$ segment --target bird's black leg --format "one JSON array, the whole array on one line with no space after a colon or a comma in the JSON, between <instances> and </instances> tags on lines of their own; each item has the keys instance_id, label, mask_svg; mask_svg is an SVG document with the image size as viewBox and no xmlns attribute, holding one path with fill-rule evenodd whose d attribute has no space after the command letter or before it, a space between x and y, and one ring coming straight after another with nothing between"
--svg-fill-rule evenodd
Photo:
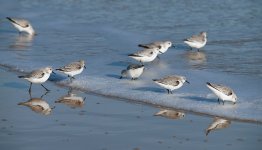
<instances>
[{"instance_id":1,"label":"bird's black leg","mask_svg":"<svg viewBox=\"0 0 262 150\"><path fill-rule=\"evenodd\" d=\"M41 84L41 85L46 91L50 91L50 90L46 88L46 87Z\"/></svg>"},{"instance_id":2,"label":"bird's black leg","mask_svg":"<svg viewBox=\"0 0 262 150\"><path fill-rule=\"evenodd\" d=\"M166 89L169 95L170 92L169 89Z\"/></svg>"},{"instance_id":3,"label":"bird's black leg","mask_svg":"<svg viewBox=\"0 0 262 150\"><path fill-rule=\"evenodd\" d=\"M170 93L173 94L171 90L170 89Z\"/></svg>"},{"instance_id":4,"label":"bird's black leg","mask_svg":"<svg viewBox=\"0 0 262 150\"><path fill-rule=\"evenodd\" d=\"M222 101L223 103L224 106L224 101Z\"/></svg>"},{"instance_id":5,"label":"bird's black leg","mask_svg":"<svg viewBox=\"0 0 262 150\"><path fill-rule=\"evenodd\" d=\"M47 90L41 97L41 100L48 92Z\"/></svg>"},{"instance_id":6,"label":"bird's black leg","mask_svg":"<svg viewBox=\"0 0 262 150\"><path fill-rule=\"evenodd\" d=\"M31 94L31 90L32 84L30 81L29 93Z\"/></svg>"},{"instance_id":7,"label":"bird's black leg","mask_svg":"<svg viewBox=\"0 0 262 150\"><path fill-rule=\"evenodd\" d=\"M220 105L220 101L218 97L218 102Z\"/></svg>"}]
</instances>

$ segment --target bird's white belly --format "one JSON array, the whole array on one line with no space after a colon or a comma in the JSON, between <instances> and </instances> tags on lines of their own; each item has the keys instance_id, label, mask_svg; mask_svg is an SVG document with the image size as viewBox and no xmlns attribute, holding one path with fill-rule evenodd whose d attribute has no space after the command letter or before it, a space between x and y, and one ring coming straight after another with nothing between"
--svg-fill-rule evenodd
<instances>
[{"instance_id":1,"label":"bird's white belly","mask_svg":"<svg viewBox=\"0 0 262 150\"><path fill-rule=\"evenodd\" d=\"M148 56L142 57L145 58L141 61L144 62L150 62L154 60L157 56L157 53L155 53L155 54L149 57Z\"/></svg>"},{"instance_id":2,"label":"bird's white belly","mask_svg":"<svg viewBox=\"0 0 262 150\"><path fill-rule=\"evenodd\" d=\"M164 84L156 82L157 84L164 88L172 91L179 88L184 84L180 83L176 86L171 85L167 84Z\"/></svg>"},{"instance_id":3,"label":"bird's white belly","mask_svg":"<svg viewBox=\"0 0 262 150\"><path fill-rule=\"evenodd\" d=\"M209 88L209 90L210 88L212 92L213 91L215 95L217 95L219 99L223 100L224 101L232 101L232 96L228 96L221 92L212 87L208 86Z\"/></svg>"},{"instance_id":4,"label":"bird's white belly","mask_svg":"<svg viewBox=\"0 0 262 150\"><path fill-rule=\"evenodd\" d=\"M193 42L185 41L185 43L189 45L189 46L194 48L198 48L198 49L203 47L204 45L205 47L206 42L201 43L203 42Z\"/></svg>"},{"instance_id":5,"label":"bird's white belly","mask_svg":"<svg viewBox=\"0 0 262 150\"><path fill-rule=\"evenodd\" d=\"M41 83L39 84L46 82L48 79L50 75L51 74L46 74L45 72L45 75L41 78L36 78L32 77L30 78L26 78L27 80L33 83Z\"/></svg>"},{"instance_id":6,"label":"bird's white belly","mask_svg":"<svg viewBox=\"0 0 262 150\"><path fill-rule=\"evenodd\" d=\"M152 57L144 56L139 56L141 57L137 56L139 57L133 56L129 56L136 60L140 62L149 62L153 61L156 57L155 55L150 56Z\"/></svg>"},{"instance_id":7,"label":"bird's white belly","mask_svg":"<svg viewBox=\"0 0 262 150\"><path fill-rule=\"evenodd\" d=\"M143 67L141 68L128 70L128 75L132 78L138 78L143 72L144 68Z\"/></svg>"},{"instance_id":8,"label":"bird's white belly","mask_svg":"<svg viewBox=\"0 0 262 150\"><path fill-rule=\"evenodd\" d=\"M83 69L83 66L82 68L77 70L68 72L63 72L66 74L72 77L78 74L82 73Z\"/></svg>"},{"instance_id":9,"label":"bird's white belly","mask_svg":"<svg viewBox=\"0 0 262 150\"><path fill-rule=\"evenodd\" d=\"M168 49L169 48L164 47L160 49L158 54L162 54L166 52Z\"/></svg>"}]
</instances>

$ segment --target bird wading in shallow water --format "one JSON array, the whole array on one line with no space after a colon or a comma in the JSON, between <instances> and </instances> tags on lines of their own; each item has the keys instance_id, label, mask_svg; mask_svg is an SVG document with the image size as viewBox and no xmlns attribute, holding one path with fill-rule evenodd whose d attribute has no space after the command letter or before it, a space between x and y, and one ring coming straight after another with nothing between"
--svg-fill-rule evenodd
<instances>
[{"instance_id":1,"label":"bird wading in shallow water","mask_svg":"<svg viewBox=\"0 0 262 150\"><path fill-rule=\"evenodd\" d=\"M202 32L198 35L193 35L192 37L185 39L184 38L184 43L185 43L191 47L191 49L194 48L198 49L199 52L199 49L205 46L207 42L207 34L206 32Z\"/></svg>"},{"instance_id":2,"label":"bird wading in shallow water","mask_svg":"<svg viewBox=\"0 0 262 150\"><path fill-rule=\"evenodd\" d=\"M30 21L28 21L24 19L14 18L6 17L13 25L20 33L23 32L25 32L31 35L36 35L36 33L32 26L29 22Z\"/></svg>"},{"instance_id":3,"label":"bird wading in shallow water","mask_svg":"<svg viewBox=\"0 0 262 150\"><path fill-rule=\"evenodd\" d=\"M17 76L20 78L22 78L30 82L29 93L31 93L31 91L32 83L41 84L41 86L47 91L51 91L47 89L42 83L46 82L50 76L51 73L53 72L51 67L46 67L44 68L40 68L42 69L35 70L26 75L22 76Z\"/></svg>"},{"instance_id":4,"label":"bird wading in shallow water","mask_svg":"<svg viewBox=\"0 0 262 150\"><path fill-rule=\"evenodd\" d=\"M218 84L211 83L207 82L206 84L209 89L216 95L218 96L218 100L219 104L221 99L222 101L224 106L224 101L229 101L234 103L232 104L235 104L237 100L237 96L236 95L232 89L226 86Z\"/></svg>"},{"instance_id":5,"label":"bird wading in shallow water","mask_svg":"<svg viewBox=\"0 0 262 150\"><path fill-rule=\"evenodd\" d=\"M186 77L177 75L172 75L174 76L169 76L159 79L153 79L154 82L164 88L168 91L168 94L172 93L173 90L178 89L183 86L184 82L190 83L186 80Z\"/></svg>"},{"instance_id":6,"label":"bird wading in shallow water","mask_svg":"<svg viewBox=\"0 0 262 150\"><path fill-rule=\"evenodd\" d=\"M145 49L138 51L132 54L129 54L128 56L138 61L142 64L144 64L144 62L151 62L157 57L159 50L159 48L158 47L154 47L156 48Z\"/></svg>"},{"instance_id":7,"label":"bird wading in shallow water","mask_svg":"<svg viewBox=\"0 0 262 150\"><path fill-rule=\"evenodd\" d=\"M140 44L137 46L149 49L156 48L160 49L158 51L158 55L165 53L171 46L172 48L172 42L170 41L157 41L152 43L146 44ZM158 58L160 57L158 56L157 56ZM174 45L173 47L175 47Z\"/></svg>"},{"instance_id":8,"label":"bird wading in shallow water","mask_svg":"<svg viewBox=\"0 0 262 150\"><path fill-rule=\"evenodd\" d=\"M142 74L144 70L144 65L142 65L132 64L128 66L127 69L123 70L122 70L120 79L122 79L124 77L129 77L132 79L130 80L135 80L139 78Z\"/></svg>"},{"instance_id":9,"label":"bird wading in shallow water","mask_svg":"<svg viewBox=\"0 0 262 150\"><path fill-rule=\"evenodd\" d=\"M75 79L74 76L79 74L82 73L82 72L85 67L86 69L84 60L78 60L80 61L73 62L67 65L57 69L56 70L61 72L67 75L68 75L69 78L70 76L70 80Z\"/></svg>"}]
</instances>

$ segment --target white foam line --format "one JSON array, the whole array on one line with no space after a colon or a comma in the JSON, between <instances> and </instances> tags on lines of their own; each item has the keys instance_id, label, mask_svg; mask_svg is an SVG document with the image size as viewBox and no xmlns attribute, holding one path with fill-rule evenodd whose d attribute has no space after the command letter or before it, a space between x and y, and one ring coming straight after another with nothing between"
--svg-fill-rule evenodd
<instances>
[{"instance_id":1,"label":"white foam line","mask_svg":"<svg viewBox=\"0 0 262 150\"><path fill-rule=\"evenodd\" d=\"M150 84L143 81L139 81L121 80L115 78L103 77L85 76L81 76L68 85L67 81L62 81L58 83L58 84L75 88L85 91L101 95L124 99L134 101L147 103L159 106L172 108L204 114L215 116L223 117L231 119L254 122L258 122L262 123L261 108L256 108L259 110L255 113L248 110L255 108L255 104L242 102L235 105L229 104L222 105L217 103L217 97L211 97L211 99L209 95L199 95L188 93L180 93L179 90L174 92L174 94L168 94L164 89L153 87L156 91L152 91L149 86Z\"/></svg>"}]
</instances>

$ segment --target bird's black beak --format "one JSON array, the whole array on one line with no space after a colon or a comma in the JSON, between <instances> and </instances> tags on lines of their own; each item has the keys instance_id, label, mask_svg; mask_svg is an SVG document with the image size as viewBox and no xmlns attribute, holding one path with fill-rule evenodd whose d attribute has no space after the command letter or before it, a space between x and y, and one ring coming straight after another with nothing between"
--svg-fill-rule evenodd
<instances>
[{"instance_id":1,"label":"bird's black beak","mask_svg":"<svg viewBox=\"0 0 262 150\"><path fill-rule=\"evenodd\" d=\"M190 82L186 80L185 82L189 84L190 84Z\"/></svg>"},{"instance_id":2,"label":"bird's black beak","mask_svg":"<svg viewBox=\"0 0 262 150\"><path fill-rule=\"evenodd\" d=\"M86 69L86 66L83 67Z\"/></svg>"},{"instance_id":3,"label":"bird's black beak","mask_svg":"<svg viewBox=\"0 0 262 150\"><path fill-rule=\"evenodd\" d=\"M56 73L52 71L53 72L51 73L56 75Z\"/></svg>"},{"instance_id":4,"label":"bird's black beak","mask_svg":"<svg viewBox=\"0 0 262 150\"><path fill-rule=\"evenodd\" d=\"M176 48L176 46L174 45L170 46L173 48Z\"/></svg>"}]
</instances>

